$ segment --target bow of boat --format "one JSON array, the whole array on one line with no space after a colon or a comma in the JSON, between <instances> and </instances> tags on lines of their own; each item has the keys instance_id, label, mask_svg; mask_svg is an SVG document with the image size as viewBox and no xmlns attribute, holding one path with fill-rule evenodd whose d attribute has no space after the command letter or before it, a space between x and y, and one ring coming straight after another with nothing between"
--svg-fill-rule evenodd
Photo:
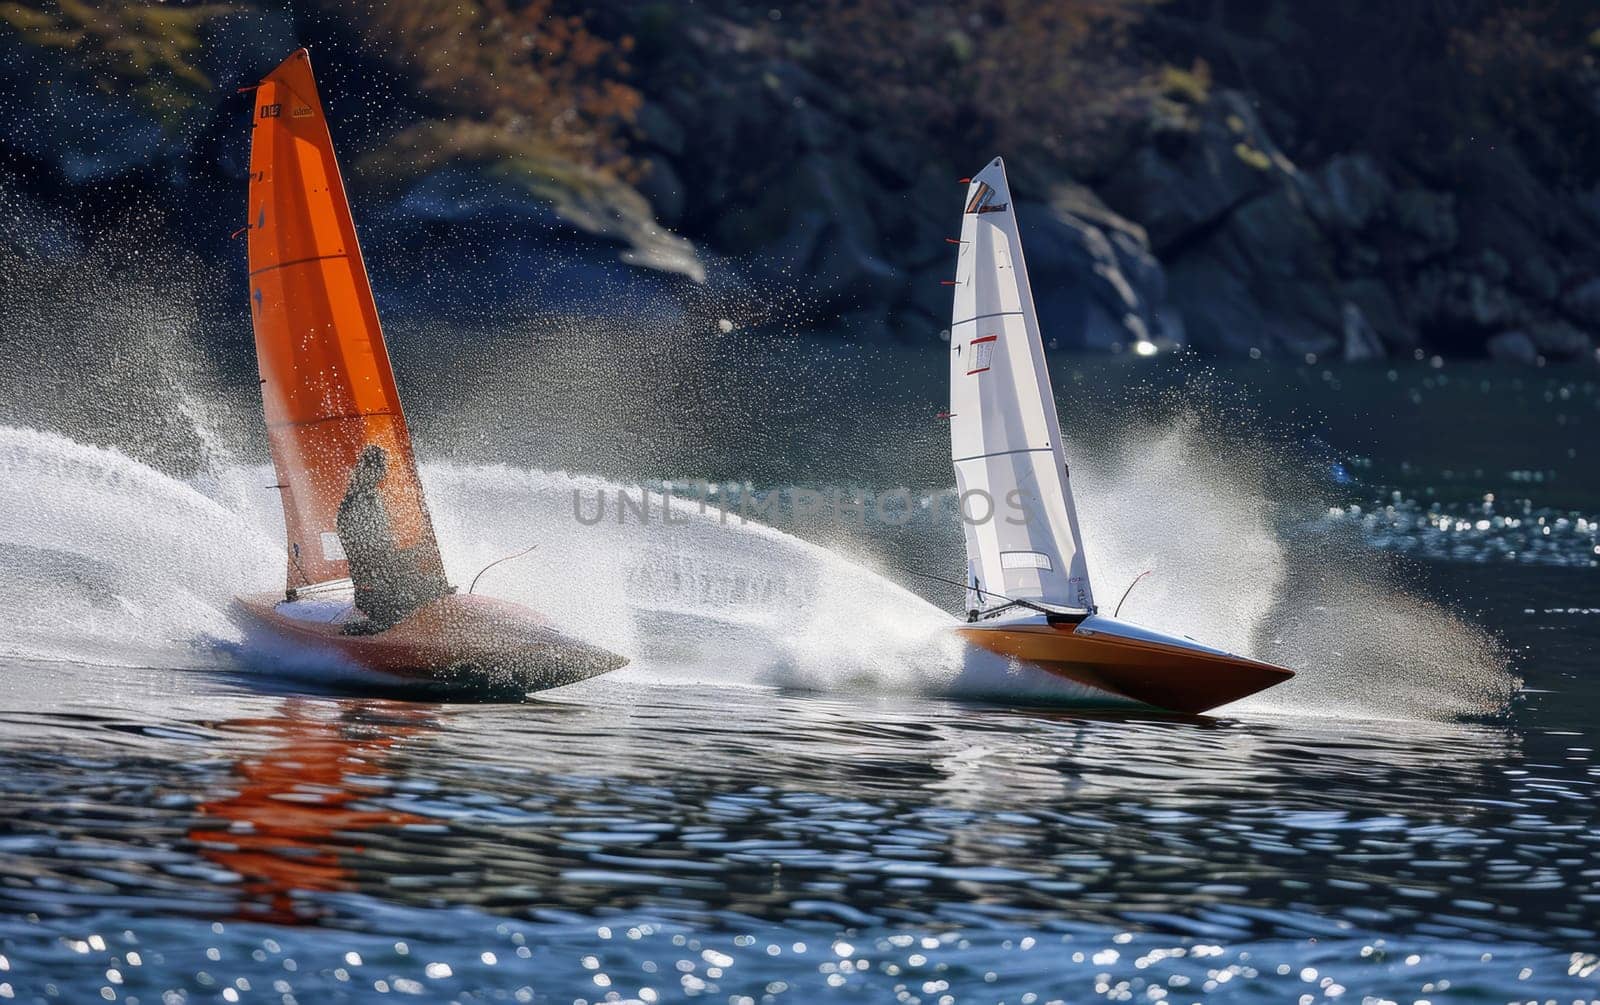
<instances>
[{"instance_id":1,"label":"bow of boat","mask_svg":"<svg viewBox=\"0 0 1600 1005\"><path fill-rule=\"evenodd\" d=\"M1187 638L1162 633L1107 617L1092 615L1073 622L1035 617L960 625L955 631L973 646L1032 665L1044 671L1088 687L1175 712L1198 713L1224 706L1293 678L1292 670L1211 647Z\"/></svg>"}]
</instances>

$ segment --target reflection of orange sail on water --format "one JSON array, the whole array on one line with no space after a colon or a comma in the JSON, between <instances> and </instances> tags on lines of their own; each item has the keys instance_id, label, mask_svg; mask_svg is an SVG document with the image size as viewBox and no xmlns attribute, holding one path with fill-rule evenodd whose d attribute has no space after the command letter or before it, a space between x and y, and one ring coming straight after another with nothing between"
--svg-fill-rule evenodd
<instances>
[{"instance_id":1,"label":"reflection of orange sail on water","mask_svg":"<svg viewBox=\"0 0 1600 1005\"><path fill-rule=\"evenodd\" d=\"M249 259L251 307L271 451L283 498L288 554L287 586L292 589L348 577L349 569L335 528L338 509L357 458L368 445L380 445L391 460L381 490L397 548L413 549L423 575L443 578L443 569L417 473L412 448L346 195L306 51L302 48L271 72L256 89L249 182Z\"/></svg>"},{"instance_id":2,"label":"reflection of orange sail on water","mask_svg":"<svg viewBox=\"0 0 1600 1005\"><path fill-rule=\"evenodd\" d=\"M230 797L206 802L198 808L208 821L226 822L225 828L208 825L189 832L208 859L243 877L239 917L283 923L311 920L305 905L295 906L294 893L350 890L357 884L346 857L364 850L357 840L360 833L423 822L412 814L362 806L363 801L384 793L385 762L395 746L432 723L411 706L373 702L324 718L325 704L290 700L282 717L233 721L224 728L273 734L279 740L266 753L237 763L238 791Z\"/></svg>"}]
</instances>

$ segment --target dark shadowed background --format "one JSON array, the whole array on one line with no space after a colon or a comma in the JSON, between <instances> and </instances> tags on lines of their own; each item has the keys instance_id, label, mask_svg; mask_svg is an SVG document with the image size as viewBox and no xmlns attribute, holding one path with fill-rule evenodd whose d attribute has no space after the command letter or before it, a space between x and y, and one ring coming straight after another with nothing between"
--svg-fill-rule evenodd
<instances>
[{"instance_id":1,"label":"dark shadowed background","mask_svg":"<svg viewBox=\"0 0 1600 1005\"><path fill-rule=\"evenodd\" d=\"M752 326L779 325L860 340L933 341L948 322L948 235L956 226L957 180L996 153L1008 160L1047 336L1061 347L1108 351L1183 345L1211 354L1334 359L1482 356L1523 363L1594 360L1600 310L1600 15L1592 3L1460 0L1405 4L1118 0L1041 4L1012 0L945 6L898 0L793 4L500 1L384 4L353 0L162 3L0 2L0 245L9 257L65 260L111 243L118 263L201 262L206 309L242 323L242 248L226 239L243 218L248 86L299 43L311 46L385 311L481 315L515 303L603 312L618 288Z\"/></svg>"}]
</instances>

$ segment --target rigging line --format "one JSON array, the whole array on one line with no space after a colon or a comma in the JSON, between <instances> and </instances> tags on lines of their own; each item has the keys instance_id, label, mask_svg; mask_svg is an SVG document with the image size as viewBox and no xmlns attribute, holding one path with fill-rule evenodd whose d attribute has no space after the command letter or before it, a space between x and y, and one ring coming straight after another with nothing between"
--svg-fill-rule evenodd
<instances>
[{"instance_id":1,"label":"rigging line","mask_svg":"<svg viewBox=\"0 0 1600 1005\"><path fill-rule=\"evenodd\" d=\"M1120 608L1134 588L1142 579L1151 574L1152 570L1145 570L1132 580L1117 604L1113 614L1113 618L1117 617L1120 613Z\"/></svg>"},{"instance_id":2,"label":"rigging line","mask_svg":"<svg viewBox=\"0 0 1600 1005\"><path fill-rule=\"evenodd\" d=\"M471 582L467 591L469 595L473 593L478 582L485 573L497 565L528 554L537 549L539 545L535 544L521 551L500 558L490 563L478 572Z\"/></svg>"},{"instance_id":3,"label":"rigging line","mask_svg":"<svg viewBox=\"0 0 1600 1005\"><path fill-rule=\"evenodd\" d=\"M303 581L303 586L314 586L300 561L299 552L299 543L295 541L290 541L287 551L289 561L300 575ZM287 485L279 486L280 491L291 491Z\"/></svg>"},{"instance_id":4,"label":"rigging line","mask_svg":"<svg viewBox=\"0 0 1600 1005\"><path fill-rule=\"evenodd\" d=\"M977 591L982 595L996 597L1010 604L1033 610L1048 616L1060 613L1027 601L1009 597L987 588L983 588ZM905 573L932 581L969 590L973 589L970 584L927 573L905 566L895 566Z\"/></svg>"}]
</instances>

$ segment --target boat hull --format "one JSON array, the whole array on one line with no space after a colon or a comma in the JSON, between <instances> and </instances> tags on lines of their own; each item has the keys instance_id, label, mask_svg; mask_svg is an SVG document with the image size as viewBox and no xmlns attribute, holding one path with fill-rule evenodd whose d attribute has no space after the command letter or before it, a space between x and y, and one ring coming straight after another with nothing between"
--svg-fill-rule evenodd
<instances>
[{"instance_id":1,"label":"boat hull","mask_svg":"<svg viewBox=\"0 0 1600 1005\"><path fill-rule=\"evenodd\" d=\"M954 630L971 645L1033 666L1052 675L1101 692L1175 712L1196 714L1236 701L1294 677L1293 671L1103 618L1091 618L1078 623L1037 621L1033 622L962 625Z\"/></svg>"},{"instance_id":2,"label":"boat hull","mask_svg":"<svg viewBox=\"0 0 1600 1005\"><path fill-rule=\"evenodd\" d=\"M247 647L253 655L269 657L282 671L340 687L407 696L477 700L501 700L574 683L620 668L628 662L624 657L565 636L537 614L517 604L484 596L452 594L432 601L387 630L368 635L346 634L340 622L293 616L295 608L276 593L235 598L233 608L247 630Z\"/></svg>"}]
</instances>

